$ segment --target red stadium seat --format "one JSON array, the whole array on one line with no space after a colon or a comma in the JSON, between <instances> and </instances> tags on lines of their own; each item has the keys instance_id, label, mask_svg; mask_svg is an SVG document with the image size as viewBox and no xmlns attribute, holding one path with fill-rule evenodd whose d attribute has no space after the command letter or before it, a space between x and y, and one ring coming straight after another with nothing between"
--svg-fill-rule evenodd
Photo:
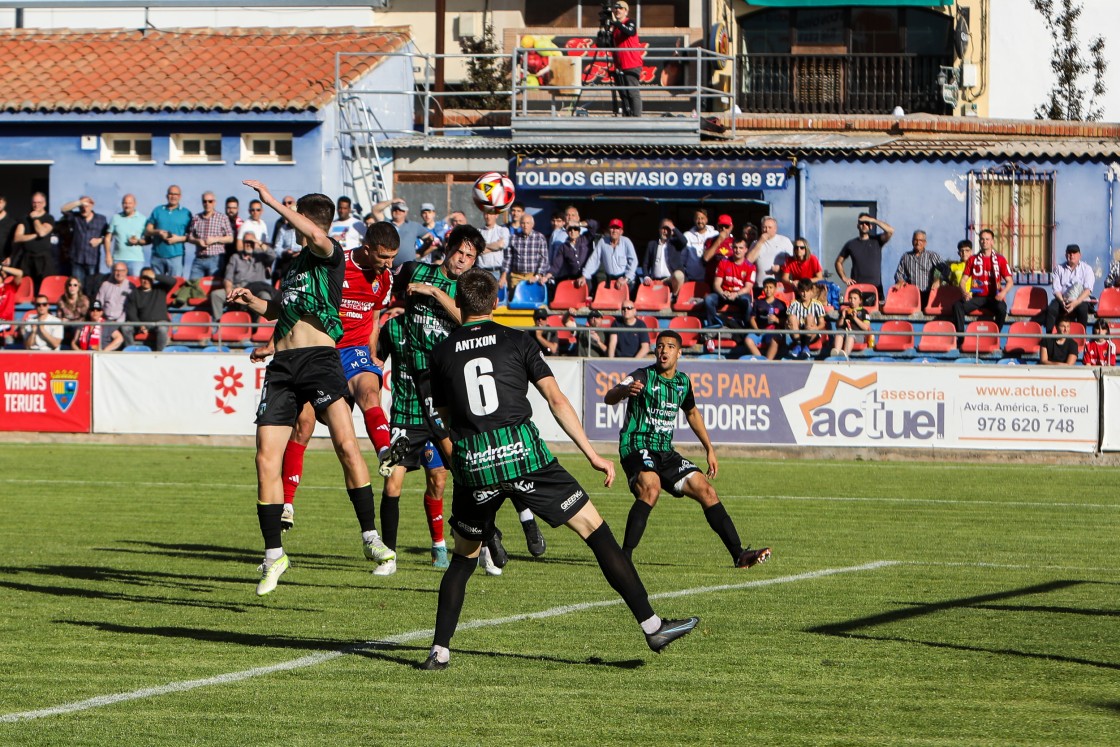
<instances>
[{"instance_id":1,"label":"red stadium seat","mask_svg":"<svg viewBox=\"0 0 1120 747\"><path fill-rule=\"evenodd\" d=\"M43 278L39 288L38 293L46 296L51 303L57 303L65 291L68 276L62 275L51 275Z\"/></svg>"},{"instance_id":2,"label":"red stadium seat","mask_svg":"<svg viewBox=\"0 0 1120 747\"><path fill-rule=\"evenodd\" d=\"M638 318L642 323L650 329L649 342L651 351L656 344L656 339L657 335L660 330L660 324L657 317L647 315Z\"/></svg>"},{"instance_id":3,"label":"red stadium seat","mask_svg":"<svg viewBox=\"0 0 1120 747\"><path fill-rule=\"evenodd\" d=\"M576 287L574 280L564 280L557 284L556 292L552 301L549 305L552 309L584 308L590 306L590 299L588 293L588 288L586 284L581 287Z\"/></svg>"},{"instance_id":4,"label":"red stadium seat","mask_svg":"<svg viewBox=\"0 0 1120 747\"><path fill-rule=\"evenodd\" d=\"M247 311L225 311L219 319L219 325L215 333L215 342L220 345L225 344L244 343L250 340L252 335L251 322L251 317Z\"/></svg>"},{"instance_id":5,"label":"red stadium seat","mask_svg":"<svg viewBox=\"0 0 1120 747\"><path fill-rule=\"evenodd\" d=\"M623 288L617 288L611 287L610 283L604 282L599 285L591 304L592 309L608 311L619 311L624 302L629 301L629 288L623 283Z\"/></svg>"},{"instance_id":6,"label":"red stadium seat","mask_svg":"<svg viewBox=\"0 0 1120 747\"><path fill-rule=\"evenodd\" d=\"M880 307L880 300L877 287L870 284L854 284L842 289L842 301L846 301L847 294L853 289L858 290L862 293L873 293L875 297L875 304L867 304L866 301L863 305L869 313L875 313L879 311Z\"/></svg>"},{"instance_id":7,"label":"red stadium seat","mask_svg":"<svg viewBox=\"0 0 1120 747\"><path fill-rule=\"evenodd\" d=\"M1120 317L1120 288L1114 287L1103 289L1100 296L1097 307L1096 314L1097 318L1116 318Z\"/></svg>"},{"instance_id":8,"label":"red stadium seat","mask_svg":"<svg viewBox=\"0 0 1120 747\"><path fill-rule=\"evenodd\" d=\"M34 300L35 294L33 281L30 277L25 275L21 280L17 288L15 299L16 305L21 304L30 303Z\"/></svg>"},{"instance_id":9,"label":"red stadium seat","mask_svg":"<svg viewBox=\"0 0 1120 747\"><path fill-rule=\"evenodd\" d=\"M953 306L963 298L963 294L958 286L947 284L941 284L936 291L932 291L924 311L927 316L937 317L951 315Z\"/></svg>"},{"instance_id":10,"label":"red stadium seat","mask_svg":"<svg viewBox=\"0 0 1120 747\"><path fill-rule=\"evenodd\" d=\"M140 280L138 276L128 276L127 278L130 284L135 288L139 288L140 284Z\"/></svg>"},{"instance_id":11,"label":"red stadium seat","mask_svg":"<svg viewBox=\"0 0 1120 747\"><path fill-rule=\"evenodd\" d=\"M1083 351L1086 340L1082 337L1086 334L1085 326L1078 322L1074 322L1070 321L1070 332L1071 336L1083 336L1076 338L1079 356Z\"/></svg>"},{"instance_id":12,"label":"red stadium seat","mask_svg":"<svg viewBox=\"0 0 1120 747\"><path fill-rule=\"evenodd\" d=\"M942 334L932 335L927 333L953 333L957 330L952 322L940 320L936 320L925 323L922 329L922 336L919 342L918 351L925 353L946 353L956 348L956 338Z\"/></svg>"},{"instance_id":13,"label":"red stadium seat","mask_svg":"<svg viewBox=\"0 0 1120 747\"><path fill-rule=\"evenodd\" d=\"M892 287L887 291L887 296L882 307L882 313L889 315L903 315L908 316L921 311L921 298L919 288L911 283L900 288Z\"/></svg>"},{"instance_id":14,"label":"red stadium seat","mask_svg":"<svg viewBox=\"0 0 1120 747\"><path fill-rule=\"evenodd\" d=\"M1005 355L1033 356L1039 353L1042 330L1041 325L1032 321L1017 321L1010 325L1005 346Z\"/></svg>"},{"instance_id":15,"label":"red stadium seat","mask_svg":"<svg viewBox=\"0 0 1120 747\"><path fill-rule=\"evenodd\" d=\"M208 326L181 326L177 325L173 326L170 338L172 342L200 342L210 339L212 329ZM185 312L177 321L181 324L208 324L213 322L210 312L194 310Z\"/></svg>"},{"instance_id":16,"label":"red stadium seat","mask_svg":"<svg viewBox=\"0 0 1120 747\"><path fill-rule=\"evenodd\" d=\"M671 305L671 291L668 285L661 282L655 282L648 286L639 284L635 301L635 308L639 311L668 311Z\"/></svg>"},{"instance_id":17,"label":"red stadium seat","mask_svg":"<svg viewBox=\"0 0 1120 747\"><path fill-rule=\"evenodd\" d=\"M679 316L671 318L669 328L675 330L681 335L683 347L687 348L697 344L699 336L699 331L703 326L702 321L696 317L686 316Z\"/></svg>"},{"instance_id":18,"label":"red stadium seat","mask_svg":"<svg viewBox=\"0 0 1120 747\"><path fill-rule=\"evenodd\" d=\"M914 345L913 332L913 326L909 321L897 320L890 320L883 323L879 333L876 337L875 350L881 352L902 352L913 349ZM888 334L894 332L899 334Z\"/></svg>"},{"instance_id":19,"label":"red stadium seat","mask_svg":"<svg viewBox=\"0 0 1120 747\"><path fill-rule=\"evenodd\" d=\"M706 283L698 281L686 281L681 286L678 292L676 302L672 304L672 310L686 312L690 311L697 305L702 303L704 298L710 291L709 287Z\"/></svg>"},{"instance_id":20,"label":"red stadium seat","mask_svg":"<svg viewBox=\"0 0 1120 747\"><path fill-rule=\"evenodd\" d=\"M980 320L969 323L965 331L965 335L961 347L961 352L965 354L987 354L999 352L999 338L994 336L976 337L977 333L997 333L1001 330L994 321Z\"/></svg>"},{"instance_id":21,"label":"red stadium seat","mask_svg":"<svg viewBox=\"0 0 1120 747\"><path fill-rule=\"evenodd\" d=\"M210 276L205 276L198 280L199 287L202 291L204 295L199 298L192 298L187 301L190 306L198 306L209 302L209 296L214 284L214 277Z\"/></svg>"},{"instance_id":22,"label":"red stadium seat","mask_svg":"<svg viewBox=\"0 0 1120 747\"><path fill-rule=\"evenodd\" d=\"M1036 316L1045 310L1050 302L1045 288L1036 286L1021 286L1016 289L1013 297L1009 314L1015 316Z\"/></svg>"},{"instance_id":23,"label":"red stadium seat","mask_svg":"<svg viewBox=\"0 0 1120 747\"><path fill-rule=\"evenodd\" d=\"M272 338L275 322L261 322L254 328L250 340L255 343L262 344L267 344Z\"/></svg>"},{"instance_id":24,"label":"red stadium seat","mask_svg":"<svg viewBox=\"0 0 1120 747\"><path fill-rule=\"evenodd\" d=\"M575 334L567 329L561 315L549 315L546 320L546 327L562 328L556 332L557 342L572 343L575 339Z\"/></svg>"}]
</instances>

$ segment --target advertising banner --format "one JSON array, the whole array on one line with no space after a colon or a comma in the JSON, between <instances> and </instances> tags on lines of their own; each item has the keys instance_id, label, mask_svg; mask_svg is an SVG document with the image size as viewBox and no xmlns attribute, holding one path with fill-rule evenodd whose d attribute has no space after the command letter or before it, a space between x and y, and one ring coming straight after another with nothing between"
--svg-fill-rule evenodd
<instances>
[{"instance_id":1,"label":"advertising banner","mask_svg":"<svg viewBox=\"0 0 1120 747\"><path fill-rule=\"evenodd\" d=\"M559 388L568 398L576 412L580 414L584 387L582 361L575 359L548 359L548 363L557 381ZM533 409L533 420L543 439L551 441L565 441L569 439L553 416L546 402L533 385L529 385L528 397Z\"/></svg>"},{"instance_id":2,"label":"advertising banner","mask_svg":"<svg viewBox=\"0 0 1120 747\"><path fill-rule=\"evenodd\" d=\"M1103 430L1101 444L1101 451L1120 451L1120 372L1113 370L1102 372L1102 392Z\"/></svg>"},{"instance_id":3,"label":"advertising banner","mask_svg":"<svg viewBox=\"0 0 1120 747\"><path fill-rule=\"evenodd\" d=\"M689 376L709 434L715 443L922 448L1095 451L1098 441L1098 390L1094 370L1069 369L1059 372L1023 367L935 367L892 364L883 366L689 361L680 366ZM585 368L585 428L594 440L616 440L623 422L625 402L608 408L602 396L637 365L632 361L590 361ZM683 442L695 442L683 414L677 420L674 439Z\"/></svg>"},{"instance_id":4,"label":"advertising banner","mask_svg":"<svg viewBox=\"0 0 1120 747\"><path fill-rule=\"evenodd\" d=\"M4 352L0 354L0 370L3 374L0 384L0 431L89 433L91 425L91 400L94 393L90 357L88 353Z\"/></svg>"},{"instance_id":5,"label":"advertising banner","mask_svg":"<svg viewBox=\"0 0 1120 747\"><path fill-rule=\"evenodd\" d=\"M673 158L604 158L574 157L570 158L524 157L517 161L515 171L516 187L533 189L562 187L571 192L587 191L599 192L605 189L637 190L646 193L662 193L686 191L784 189L786 185L786 175L791 165L789 161L759 161L728 159Z\"/></svg>"}]
</instances>

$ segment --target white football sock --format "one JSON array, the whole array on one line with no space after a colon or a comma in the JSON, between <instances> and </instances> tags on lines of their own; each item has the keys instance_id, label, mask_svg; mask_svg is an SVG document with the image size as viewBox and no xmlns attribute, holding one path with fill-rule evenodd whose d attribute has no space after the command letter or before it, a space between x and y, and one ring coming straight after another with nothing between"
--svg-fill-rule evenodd
<instances>
[{"instance_id":1,"label":"white football sock","mask_svg":"<svg viewBox=\"0 0 1120 747\"><path fill-rule=\"evenodd\" d=\"M278 559L284 555L284 551L282 547L278 548L267 548L265 551L265 559L268 564Z\"/></svg>"},{"instance_id":2,"label":"white football sock","mask_svg":"<svg viewBox=\"0 0 1120 747\"><path fill-rule=\"evenodd\" d=\"M640 623L643 630L646 634L653 634L661 627L662 621L660 617L655 615Z\"/></svg>"},{"instance_id":3,"label":"white football sock","mask_svg":"<svg viewBox=\"0 0 1120 747\"><path fill-rule=\"evenodd\" d=\"M519 519L521 523L525 523L534 519L534 516L531 510L525 509L519 513Z\"/></svg>"}]
</instances>

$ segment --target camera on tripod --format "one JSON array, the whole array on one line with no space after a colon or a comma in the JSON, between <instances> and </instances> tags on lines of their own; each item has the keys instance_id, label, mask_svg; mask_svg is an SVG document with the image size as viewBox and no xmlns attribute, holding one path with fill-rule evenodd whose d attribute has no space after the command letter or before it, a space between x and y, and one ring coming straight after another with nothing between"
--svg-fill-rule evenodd
<instances>
[{"instance_id":1,"label":"camera on tripod","mask_svg":"<svg viewBox=\"0 0 1120 747\"><path fill-rule=\"evenodd\" d=\"M596 46L609 48L612 44L611 25L613 21L613 14L614 0L603 0L599 13L599 29L596 36Z\"/></svg>"}]
</instances>

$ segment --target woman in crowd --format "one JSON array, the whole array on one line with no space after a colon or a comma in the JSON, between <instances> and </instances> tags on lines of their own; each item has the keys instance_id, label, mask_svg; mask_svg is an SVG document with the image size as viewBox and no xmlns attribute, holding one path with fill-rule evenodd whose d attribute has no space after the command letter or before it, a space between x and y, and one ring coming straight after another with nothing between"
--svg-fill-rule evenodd
<instances>
[{"instance_id":1,"label":"woman in crowd","mask_svg":"<svg viewBox=\"0 0 1120 747\"><path fill-rule=\"evenodd\" d=\"M63 322L81 322L86 320L90 306L90 299L81 291L81 284L76 277L71 276L67 279L64 292L57 304L58 315ZM68 325L64 327L63 347L69 346L79 329L76 325Z\"/></svg>"}]
</instances>

